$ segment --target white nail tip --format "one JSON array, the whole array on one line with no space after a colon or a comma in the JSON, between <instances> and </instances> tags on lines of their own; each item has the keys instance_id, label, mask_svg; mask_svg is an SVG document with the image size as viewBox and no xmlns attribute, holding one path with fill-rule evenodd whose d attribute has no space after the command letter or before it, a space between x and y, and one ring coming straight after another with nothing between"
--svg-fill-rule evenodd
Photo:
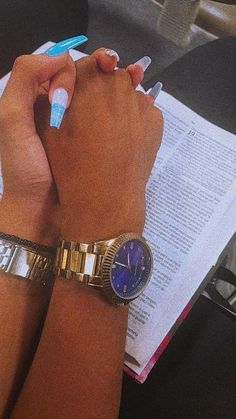
<instances>
[{"instance_id":1,"label":"white nail tip","mask_svg":"<svg viewBox=\"0 0 236 419\"><path fill-rule=\"evenodd\" d=\"M68 95L67 91L63 88L58 88L53 92L52 99L52 104L56 104L55 103L64 107L65 108L66 108L68 101Z\"/></svg>"},{"instance_id":2,"label":"white nail tip","mask_svg":"<svg viewBox=\"0 0 236 419\"><path fill-rule=\"evenodd\" d=\"M113 50L109 49L106 49L105 52L106 55L113 57L113 56L116 57L116 58L119 63L120 58L117 52Z\"/></svg>"},{"instance_id":3,"label":"white nail tip","mask_svg":"<svg viewBox=\"0 0 236 419\"><path fill-rule=\"evenodd\" d=\"M142 67L143 71L144 71L148 68L152 61L150 57L149 56L145 56L143 57L136 62L135 61L135 65L140 65L138 66Z\"/></svg>"}]
</instances>

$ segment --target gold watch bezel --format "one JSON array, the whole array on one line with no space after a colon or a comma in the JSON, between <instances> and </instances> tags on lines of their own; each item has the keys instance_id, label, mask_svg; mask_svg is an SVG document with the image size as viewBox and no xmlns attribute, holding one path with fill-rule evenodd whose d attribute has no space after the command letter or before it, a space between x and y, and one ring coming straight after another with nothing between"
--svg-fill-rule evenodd
<instances>
[{"instance_id":1,"label":"gold watch bezel","mask_svg":"<svg viewBox=\"0 0 236 419\"><path fill-rule=\"evenodd\" d=\"M104 258L101 271L102 273L103 284L102 288L105 295L111 301L116 305L124 305L128 304L140 296L146 288L150 281L153 269L153 258L151 249L147 242L141 235L134 233L125 233L116 238L112 244L108 248L104 256ZM134 239L139 241L143 243L148 251L150 258L150 271L145 285L140 292L129 298L123 298L117 295L114 290L112 286L111 273L112 267L116 253L124 243Z\"/></svg>"}]
</instances>

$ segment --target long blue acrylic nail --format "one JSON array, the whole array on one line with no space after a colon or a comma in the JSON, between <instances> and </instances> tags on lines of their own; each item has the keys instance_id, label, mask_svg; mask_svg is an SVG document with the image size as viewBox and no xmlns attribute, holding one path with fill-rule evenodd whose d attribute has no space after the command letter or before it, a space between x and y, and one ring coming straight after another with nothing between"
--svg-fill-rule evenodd
<instances>
[{"instance_id":1,"label":"long blue acrylic nail","mask_svg":"<svg viewBox=\"0 0 236 419\"><path fill-rule=\"evenodd\" d=\"M88 41L88 38L84 35L78 35L80 36L73 37L59 42L54 45L47 50L46 51L45 53L49 56L55 56L59 55L63 53Z\"/></svg>"}]
</instances>

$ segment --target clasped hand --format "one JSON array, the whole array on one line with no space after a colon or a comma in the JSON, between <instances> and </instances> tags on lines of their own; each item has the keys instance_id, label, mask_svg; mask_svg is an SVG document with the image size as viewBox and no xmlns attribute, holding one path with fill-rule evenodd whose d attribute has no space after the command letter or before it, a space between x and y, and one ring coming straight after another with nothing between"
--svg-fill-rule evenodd
<instances>
[{"instance_id":1,"label":"clasped hand","mask_svg":"<svg viewBox=\"0 0 236 419\"><path fill-rule=\"evenodd\" d=\"M4 184L4 191L0 219L2 231L47 244L54 244L60 234L67 239L87 242L113 237L125 231L141 232L144 224L145 206L145 186L161 141L162 129L162 117L160 112L143 93L135 91L134 86L141 81L143 76L142 70L134 67L113 71L117 63L114 57L105 56L103 48L88 56L74 63L68 53L55 57L49 57L45 54L19 57L15 62L10 80L0 102L0 151ZM47 97L51 98L53 90L58 87L64 87L69 95L68 107L60 130L49 127L49 105Z\"/></svg>"},{"instance_id":2,"label":"clasped hand","mask_svg":"<svg viewBox=\"0 0 236 419\"><path fill-rule=\"evenodd\" d=\"M153 105L151 98L135 90L135 86L143 79L142 70L136 66L113 71L117 64L115 57L106 55L102 49L74 63L68 53L51 58L45 54L19 57L15 62L9 82L0 101L0 152L4 185L3 199L0 203L0 231L43 244L56 246L59 236L65 239L87 242L112 238L129 231L141 233L145 214L145 187L161 140L162 130L162 115ZM0 417L6 406L12 408L15 400L14 390L22 386L22 372L25 365L29 365L33 343L47 313L40 342L23 389L15 407L12 418L49 417L117 417L127 321L127 306L118 311L101 299L98 292L71 283L66 288L60 279L54 282L52 297L50 287L38 287L12 276L8 278L1 274L1 321L2 333L0 362L1 372ZM55 88L65 88L68 94L67 108L60 130L49 127L50 102ZM91 398L91 382L96 390ZM132 261L127 260L127 268L131 270Z\"/></svg>"}]
</instances>

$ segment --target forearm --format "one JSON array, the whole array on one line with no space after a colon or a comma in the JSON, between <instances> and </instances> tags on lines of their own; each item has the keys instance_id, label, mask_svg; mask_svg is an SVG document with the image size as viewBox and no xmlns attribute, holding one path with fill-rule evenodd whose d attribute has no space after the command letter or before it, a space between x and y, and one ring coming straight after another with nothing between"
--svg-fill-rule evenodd
<instances>
[{"instance_id":1,"label":"forearm","mask_svg":"<svg viewBox=\"0 0 236 419\"><path fill-rule=\"evenodd\" d=\"M0 377L0 412L2 413L6 407L10 408L18 391L22 384L26 370L34 349L46 309L47 309L49 290L42 289L41 287L23 280L7 275L0 275L0 297L1 301L0 310L0 324L1 336L0 359L0 368L1 372Z\"/></svg>"},{"instance_id":2,"label":"forearm","mask_svg":"<svg viewBox=\"0 0 236 419\"><path fill-rule=\"evenodd\" d=\"M0 326L1 334L0 357L0 416L5 409L10 409L15 397L21 386L28 366L33 353L42 322L48 305L49 298L51 291L50 287L45 287L40 284L36 284L26 279L22 279L8 274L0 273ZM39 243L45 244L49 244L49 237L45 240L45 233L41 230L45 228L45 224L36 207L32 207L28 212L26 204L22 206L18 199L18 203L9 202L4 201L0 203L0 231Z\"/></svg>"},{"instance_id":3,"label":"forearm","mask_svg":"<svg viewBox=\"0 0 236 419\"><path fill-rule=\"evenodd\" d=\"M102 298L97 291L71 281L57 279L54 289L46 321L38 350L28 377L13 414L13 418L55 419L59 417L68 419L81 418L103 418L109 419L116 418L118 414L127 320L127 308L115 308Z\"/></svg>"},{"instance_id":4,"label":"forearm","mask_svg":"<svg viewBox=\"0 0 236 419\"><path fill-rule=\"evenodd\" d=\"M112 419L118 416L126 334L127 327L128 307L115 307L103 297L101 291L73 281L58 278L55 283L46 321L38 349L28 377L13 414L14 419L44 418L89 419L95 418ZM116 225L108 223L95 223L96 227L86 223L87 229L80 224L78 229L74 226L72 238L82 242L92 242L100 238L108 238L107 234L114 238L121 233L130 229L138 232L142 231L143 219L141 215L139 222L129 221L129 228L117 219ZM73 230L67 225L62 228L63 237L69 240Z\"/></svg>"}]
</instances>

